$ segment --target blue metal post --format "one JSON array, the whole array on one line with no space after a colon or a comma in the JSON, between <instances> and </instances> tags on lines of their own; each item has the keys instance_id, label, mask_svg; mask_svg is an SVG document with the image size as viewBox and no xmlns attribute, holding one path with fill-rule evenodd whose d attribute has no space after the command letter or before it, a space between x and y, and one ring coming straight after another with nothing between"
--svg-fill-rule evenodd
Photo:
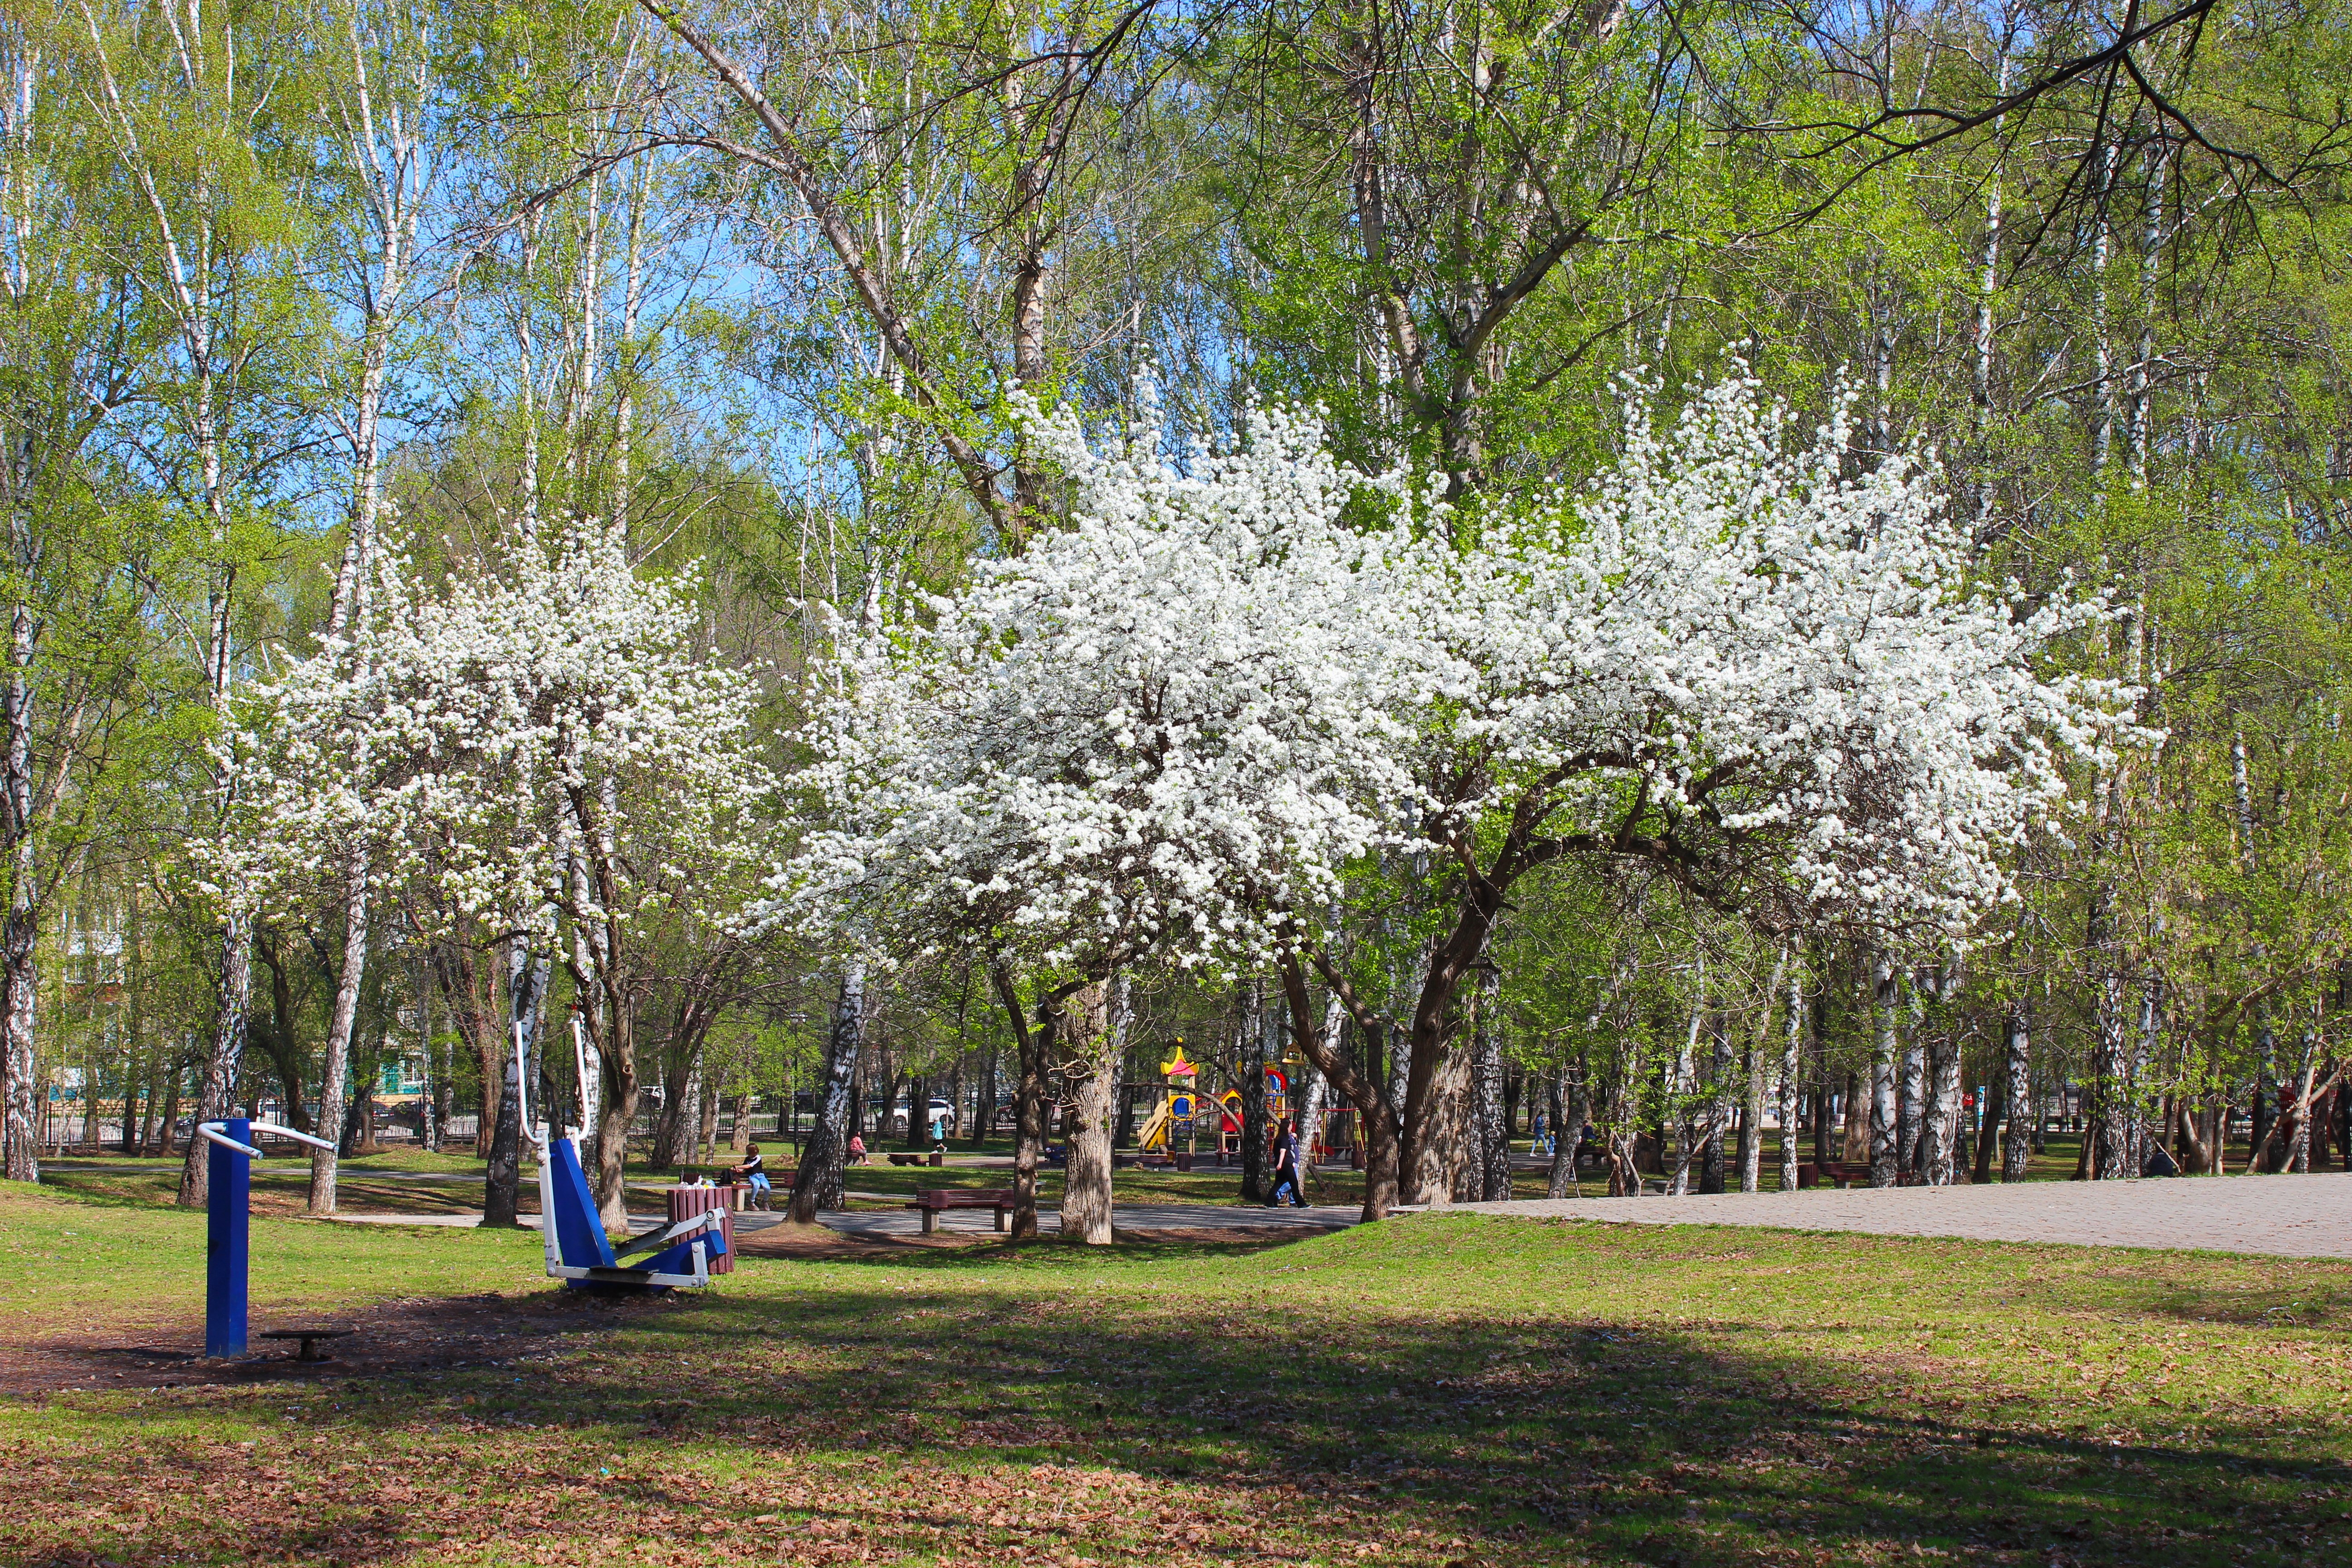
<instances>
[{"instance_id":1,"label":"blue metal post","mask_svg":"<svg viewBox=\"0 0 2352 1568\"><path fill-rule=\"evenodd\" d=\"M208 1225L205 1356L215 1358L243 1356L247 1350L247 1303L250 1160L246 1154L214 1143L208 1148ZM249 1145L251 1139L248 1119L226 1118L221 1129L226 1137Z\"/></svg>"}]
</instances>

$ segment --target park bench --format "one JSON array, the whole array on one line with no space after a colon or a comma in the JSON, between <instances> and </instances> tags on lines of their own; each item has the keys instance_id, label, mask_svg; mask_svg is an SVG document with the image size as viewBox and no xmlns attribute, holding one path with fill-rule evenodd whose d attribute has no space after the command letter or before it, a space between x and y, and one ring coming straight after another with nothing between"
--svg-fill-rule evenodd
<instances>
[{"instance_id":1,"label":"park bench","mask_svg":"<svg viewBox=\"0 0 2352 1568\"><path fill-rule=\"evenodd\" d=\"M933 1167L944 1166L943 1153L940 1152L923 1152L888 1153L887 1157L892 1166L915 1166L927 1164Z\"/></svg>"},{"instance_id":2,"label":"park bench","mask_svg":"<svg viewBox=\"0 0 2352 1568\"><path fill-rule=\"evenodd\" d=\"M904 1206L922 1213L922 1234L934 1235L938 1215L950 1209L991 1209L994 1211L994 1229L1001 1233L1006 1229L1006 1217L1017 1202L1013 1190L1007 1188L985 1189L919 1189L916 1194L916 1201Z\"/></svg>"},{"instance_id":3,"label":"park bench","mask_svg":"<svg viewBox=\"0 0 2352 1568\"><path fill-rule=\"evenodd\" d=\"M1800 1162L1798 1168L1798 1188L1811 1188L1825 1177L1837 1186L1867 1185L1871 1179L1871 1168L1868 1163L1833 1162Z\"/></svg>"}]
</instances>

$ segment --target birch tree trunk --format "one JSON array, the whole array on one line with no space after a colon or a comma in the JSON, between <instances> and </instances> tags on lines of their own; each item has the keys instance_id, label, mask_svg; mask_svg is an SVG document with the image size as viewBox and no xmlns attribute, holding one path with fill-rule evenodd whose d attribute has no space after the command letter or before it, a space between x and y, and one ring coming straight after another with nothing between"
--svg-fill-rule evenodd
<instances>
[{"instance_id":1,"label":"birch tree trunk","mask_svg":"<svg viewBox=\"0 0 2352 1568\"><path fill-rule=\"evenodd\" d=\"M1265 1090L1265 1070L1269 1058L1269 1040L1277 1028L1275 1000L1265 982L1255 975L1244 982L1240 991L1239 1049L1241 1085L1241 1199L1246 1203L1262 1203L1268 1195L1265 1189L1268 1110ZM1066 1209L1064 1228L1069 1226Z\"/></svg>"},{"instance_id":2,"label":"birch tree trunk","mask_svg":"<svg viewBox=\"0 0 2352 1568\"><path fill-rule=\"evenodd\" d=\"M1802 992L1804 978L1801 970L1789 976L1787 997L1788 1016L1781 1060L1779 1096L1780 1191L1785 1194L1798 1191L1800 1154L1798 1110L1801 1100L1801 1049L1806 1011Z\"/></svg>"},{"instance_id":3,"label":"birch tree trunk","mask_svg":"<svg viewBox=\"0 0 2352 1568\"><path fill-rule=\"evenodd\" d=\"M509 1007L509 1037L500 1054L500 1094L486 1180L483 1225L488 1228L519 1225L521 1146L526 1131L523 1124L524 1062L517 1058L526 1055L539 1026L550 965L545 956L534 953L529 942L519 935L508 941L507 975Z\"/></svg>"},{"instance_id":4,"label":"birch tree trunk","mask_svg":"<svg viewBox=\"0 0 2352 1568\"><path fill-rule=\"evenodd\" d=\"M1911 1026L1902 1046L1900 1075L1897 1090L1897 1167L1899 1178L1916 1178L1923 1174L1921 1154L1927 1107L1926 1100L1927 1079L1926 1056L1927 1037L1922 993L1916 981L1911 984L1907 1004Z\"/></svg>"},{"instance_id":5,"label":"birch tree trunk","mask_svg":"<svg viewBox=\"0 0 2352 1568\"><path fill-rule=\"evenodd\" d=\"M1491 968L1481 972L1475 1003L1477 1008L1472 1087L1481 1201L1507 1201L1511 1195L1512 1171L1510 1145L1505 1107L1502 1022L1498 974Z\"/></svg>"},{"instance_id":6,"label":"birch tree trunk","mask_svg":"<svg viewBox=\"0 0 2352 1568\"><path fill-rule=\"evenodd\" d=\"M820 1210L837 1209L844 1204L844 1172L849 1137L851 1088L864 1051L865 961L852 954L845 963L827 1039L825 1060L814 1124L799 1163L790 1203L790 1219L800 1225L814 1224Z\"/></svg>"},{"instance_id":7,"label":"birch tree trunk","mask_svg":"<svg viewBox=\"0 0 2352 1568\"><path fill-rule=\"evenodd\" d=\"M1704 956L1699 961L1699 991L1693 1003L1689 1024L1677 1057L1671 1065L1662 1130L1668 1142L1661 1155L1670 1163L1665 1195L1681 1196L1687 1193L1690 1164L1702 1140L1687 1116L1685 1102L1694 1090L1696 1047L1703 1024L1705 1005Z\"/></svg>"},{"instance_id":8,"label":"birch tree trunk","mask_svg":"<svg viewBox=\"0 0 2352 1568\"><path fill-rule=\"evenodd\" d=\"M1870 1113L1868 1132L1872 1186L1882 1188L1894 1186L1899 1179L1897 1145L1899 1133L1895 1090L1897 1067L1896 1011L1899 1000L1894 963L1890 957L1881 954L1874 965L1874 1019L1876 1034L1870 1077Z\"/></svg>"}]
</instances>

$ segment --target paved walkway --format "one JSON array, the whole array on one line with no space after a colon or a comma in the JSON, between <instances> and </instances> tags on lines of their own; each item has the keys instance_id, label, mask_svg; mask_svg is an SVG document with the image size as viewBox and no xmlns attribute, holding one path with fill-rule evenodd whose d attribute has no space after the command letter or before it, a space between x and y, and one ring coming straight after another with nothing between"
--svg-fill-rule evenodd
<instances>
[{"instance_id":1,"label":"paved walkway","mask_svg":"<svg viewBox=\"0 0 2352 1568\"><path fill-rule=\"evenodd\" d=\"M1253 1206L1162 1204L1116 1205L1114 1222L1116 1230L1264 1234L1269 1231L1295 1231L1303 1235L1353 1226L1360 1215L1357 1205L1270 1209ZM881 1238L920 1235L920 1214L894 1207L827 1212L820 1215L818 1223L845 1236ZM473 1228L480 1225L479 1214L380 1214L345 1213L332 1216L341 1223ZM994 1234L994 1213L982 1210L949 1210L938 1216L937 1229L947 1234ZM750 1211L735 1215L735 1229L747 1236L786 1222L782 1213ZM1042 1234L1059 1234L1059 1207L1048 1204L1039 1209ZM660 1223L646 1215L632 1215L632 1228L642 1235ZM529 1213L519 1217L520 1226L538 1229L541 1216Z\"/></svg>"},{"instance_id":2,"label":"paved walkway","mask_svg":"<svg viewBox=\"0 0 2352 1568\"><path fill-rule=\"evenodd\" d=\"M1619 1199L1519 1200L1455 1205L1462 1212L1661 1225L1743 1226L2125 1247L2210 1250L2248 1254L2352 1259L2352 1174L2326 1173L2105 1182L2044 1182L1932 1188L1855 1189Z\"/></svg>"},{"instance_id":3,"label":"paved walkway","mask_svg":"<svg viewBox=\"0 0 2352 1568\"><path fill-rule=\"evenodd\" d=\"M1276 1230L1306 1234L1345 1227L1357 1223L1360 1211L1356 1205L1291 1208L1176 1204L1118 1204L1114 1209L1114 1231L1167 1231L1259 1234ZM905 1209L832 1211L819 1215L820 1223L844 1235L870 1237L919 1236L922 1215ZM937 1230L956 1234L993 1234L995 1222L992 1210L947 1210L937 1216ZM1058 1206L1040 1205L1040 1233L1059 1234L1060 1221ZM738 1216L738 1227L750 1229L745 1220L767 1220L769 1216Z\"/></svg>"}]
</instances>

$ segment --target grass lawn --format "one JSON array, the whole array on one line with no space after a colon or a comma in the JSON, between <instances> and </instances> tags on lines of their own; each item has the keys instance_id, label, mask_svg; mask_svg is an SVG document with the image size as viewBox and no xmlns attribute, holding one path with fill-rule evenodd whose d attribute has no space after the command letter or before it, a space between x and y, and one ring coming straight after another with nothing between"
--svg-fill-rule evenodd
<instances>
[{"instance_id":1,"label":"grass lawn","mask_svg":"<svg viewBox=\"0 0 2352 1568\"><path fill-rule=\"evenodd\" d=\"M541 1279L535 1236L256 1221L256 1327L295 1314L380 1328L394 1313L445 1300L572 1313L562 1333L514 1334L486 1365L431 1362L371 1376L131 1388L184 1371L26 1377L32 1347L192 1344L201 1307L202 1216L0 1187L0 1347L19 1392L0 1397L0 1480L37 1503L0 1513L0 1561L20 1564L688 1563L2285 1563L2340 1558L2352 1486L2352 1265L1864 1237L1422 1217L1279 1246L881 1249L850 1261L754 1258L701 1298L598 1308Z\"/></svg>"}]
</instances>

